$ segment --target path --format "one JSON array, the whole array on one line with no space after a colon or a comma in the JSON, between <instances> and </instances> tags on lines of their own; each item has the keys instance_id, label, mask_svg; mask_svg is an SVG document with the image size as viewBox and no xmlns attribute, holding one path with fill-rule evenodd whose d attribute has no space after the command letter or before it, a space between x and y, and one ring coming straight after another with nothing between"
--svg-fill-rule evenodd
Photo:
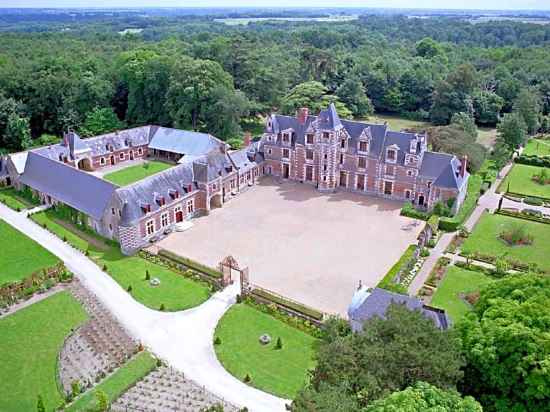
<instances>
[{"instance_id":1,"label":"path","mask_svg":"<svg viewBox=\"0 0 550 412\"><path fill-rule=\"evenodd\" d=\"M447 248L457 232L446 232L440 238L436 245L431 251L430 255L426 260L423 266L409 286L408 291L409 295L416 296L428 278L438 259L444 255ZM497 208L501 195L496 193L496 189L512 168L513 163L509 163L500 171L496 180L488 191L479 198L477 206L463 225L470 231L471 231L486 209L493 210ZM508 202L512 202L516 206L507 206L522 209L521 203L508 200Z\"/></svg>"},{"instance_id":2,"label":"path","mask_svg":"<svg viewBox=\"0 0 550 412\"><path fill-rule=\"evenodd\" d=\"M132 335L156 355L214 394L240 407L246 406L250 411L284 411L287 401L246 385L228 373L218 361L213 348L213 334L219 319L234 302L240 286L235 284L212 296L208 301L197 307L183 312L168 313L151 310L136 301L108 275L84 255L26 217L0 204L0 218L39 243L63 260L65 264L80 280L84 286L94 293Z\"/></svg>"}]
</instances>

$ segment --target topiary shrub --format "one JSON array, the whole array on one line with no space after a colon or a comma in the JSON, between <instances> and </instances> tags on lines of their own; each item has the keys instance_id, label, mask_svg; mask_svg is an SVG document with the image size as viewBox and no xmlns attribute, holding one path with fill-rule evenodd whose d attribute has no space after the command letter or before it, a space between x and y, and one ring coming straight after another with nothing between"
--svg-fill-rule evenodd
<instances>
[{"instance_id":1,"label":"topiary shrub","mask_svg":"<svg viewBox=\"0 0 550 412\"><path fill-rule=\"evenodd\" d=\"M163 304L161 304L159 310L161 311L165 311L165 305Z\"/></svg>"},{"instance_id":2,"label":"topiary shrub","mask_svg":"<svg viewBox=\"0 0 550 412\"><path fill-rule=\"evenodd\" d=\"M221 343L221 338L218 336L216 336L214 340L214 345L220 345Z\"/></svg>"},{"instance_id":3,"label":"topiary shrub","mask_svg":"<svg viewBox=\"0 0 550 412\"><path fill-rule=\"evenodd\" d=\"M251 382L251 380L252 380L250 375L247 373L244 378L244 382L247 383Z\"/></svg>"},{"instance_id":4,"label":"topiary shrub","mask_svg":"<svg viewBox=\"0 0 550 412\"><path fill-rule=\"evenodd\" d=\"M108 269L106 264L104 262L102 269L105 273Z\"/></svg>"},{"instance_id":5,"label":"topiary shrub","mask_svg":"<svg viewBox=\"0 0 550 412\"><path fill-rule=\"evenodd\" d=\"M275 348L277 350L279 350L283 348L283 345L282 340L279 336L276 341Z\"/></svg>"},{"instance_id":6,"label":"topiary shrub","mask_svg":"<svg viewBox=\"0 0 550 412\"><path fill-rule=\"evenodd\" d=\"M242 298L240 294L237 294L236 297L236 303L238 304L242 302Z\"/></svg>"},{"instance_id":7,"label":"topiary shrub","mask_svg":"<svg viewBox=\"0 0 550 412\"><path fill-rule=\"evenodd\" d=\"M130 285L128 285L127 289L127 293L128 291L130 293L132 290L132 286Z\"/></svg>"}]
</instances>

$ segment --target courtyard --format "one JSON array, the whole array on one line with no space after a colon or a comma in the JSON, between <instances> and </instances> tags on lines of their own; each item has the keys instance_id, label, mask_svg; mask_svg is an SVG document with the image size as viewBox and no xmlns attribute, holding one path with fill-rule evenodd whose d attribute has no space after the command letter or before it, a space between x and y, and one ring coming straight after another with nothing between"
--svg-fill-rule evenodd
<instances>
[{"instance_id":1,"label":"courtyard","mask_svg":"<svg viewBox=\"0 0 550 412\"><path fill-rule=\"evenodd\" d=\"M227 255L232 255L242 267L250 267L250 282L326 312L345 315L351 298L360 281L370 287L376 286L409 245L414 243L423 226L422 222L408 231L403 228L414 220L399 215L401 203L350 193L319 193L312 186L288 182L280 183L265 177L261 183L236 197L219 209L214 209L209 215L193 220L193 227L183 232L176 232L159 242L157 246L214 267Z\"/></svg>"}]
</instances>

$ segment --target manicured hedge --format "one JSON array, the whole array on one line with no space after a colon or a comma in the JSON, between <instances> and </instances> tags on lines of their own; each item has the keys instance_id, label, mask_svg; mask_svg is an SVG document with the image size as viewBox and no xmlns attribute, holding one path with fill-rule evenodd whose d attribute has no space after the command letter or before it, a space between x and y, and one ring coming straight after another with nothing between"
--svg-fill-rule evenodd
<instances>
[{"instance_id":1,"label":"manicured hedge","mask_svg":"<svg viewBox=\"0 0 550 412\"><path fill-rule=\"evenodd\" d=\"M494 212L497 214L499 214L518 218L527 220L541 223L550 224L550 219L542 217L537 216L529 213L521 212L515 212L503 209Z\"/></svg>"},{"instance_id":2,"label":"manicured hedge","mask_svg":"<svg viewBox=\"0 0 550 412\"><path fill-rule=\"evenodd\" d=\"M394 283L393 280L398 273L401 269L412 257L417 246L413 244L408 247L400 258L390 269L376 287L399 293L405 293L407 292L405 287L399 284Z\"/></svg>"},{"instance_id":3,"label":"manicured hedge","mask_svg":"<svg viewBox=\"0 0 550 412\"><path fill-rule=\"evenodd\" d=\"M401 209L400 215L426 221L430 218L430 214L416 209L412 204L411 202L406 202Z\"/></svg>"},{"instance_id":4,"label":"manicured hedge","mask_svg":"<svg viewBox=\"0 0 550 412\"><path fill-rule=\"evenodd\" d=\"M252 292L252 294L264 299L285 307L299 313L303 314L319 321L322 321L324 316L323 313L317 310L295 302L288 300L284 298L271 293L264 289L255 288Z\"/></svg>"},{"instance_id":5,"label":"manicured hedge","mask_svg":"<svg viewBox=\"0 0 550 412\"><path fill-rule=\"evenodd\" d=\"M441 217L439 221L439 229L446 231L456 231L471 214L477 205L477 201L480 195L480 191L482 183L482 178L476 175L471 175L468 181L468 185L466 197L458 213L452 218Z\"/></svg>"},{"instance_id":6,"label":"manicured hedge","mask_svg":"<svg viewBox=\"0 0 550 412\"><path fill-rule=\"evenodd\" d=\"M159 255L176 262L181 264L189 268L205 274L215 278L222 278L223 276L221 272L215 269L197 262L191 259L181 256L169 251L162 249L160 249L158 253Z\"/></svg>"},{"instance_id":7,"label":"manicured hedge","mask_svg":"<svg viewBox=\"0 0 550 412\"><path fill-rule=\"evenodd\" d=\"M519 156L514 159L515 163L529 165L533 166L548 167L550 168L550 157L544 157L524 155L520 155L522 156Z\"/></svg>"}]
</instances>

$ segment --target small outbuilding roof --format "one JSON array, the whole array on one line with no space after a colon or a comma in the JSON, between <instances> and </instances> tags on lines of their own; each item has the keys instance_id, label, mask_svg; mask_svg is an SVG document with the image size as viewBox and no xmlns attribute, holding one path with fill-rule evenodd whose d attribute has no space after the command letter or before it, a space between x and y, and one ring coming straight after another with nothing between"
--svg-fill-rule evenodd
<instances>
[{"instance_id":1,"label":"small outbuilding roof","mask_svg":"<svg viewBox=\"0 0 550 412\"><path fill-rule=\"evenodd\" d=\"M226 144L209 134L162 127L159 127L154 133L148 148L189 156L198 156L203 155Z\"/></svg>"}]
</instances>

